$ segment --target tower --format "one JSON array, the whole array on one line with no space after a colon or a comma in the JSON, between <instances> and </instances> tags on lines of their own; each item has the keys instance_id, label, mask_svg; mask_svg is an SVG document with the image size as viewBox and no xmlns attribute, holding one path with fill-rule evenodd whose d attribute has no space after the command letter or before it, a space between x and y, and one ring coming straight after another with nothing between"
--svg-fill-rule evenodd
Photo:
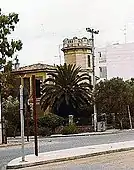
<instances>
[{"instance_id":1,"label":"tower","mask_svg":"<svg viewBox=\"0 0 134 170\"><path fill-rule=\"evenodd\" d=\"M63 40L63 46L62 50L64 53L64 62L67 64L76 64L77 68L79 65L84 72L88 72L91 77L91 81L92 79L92 42L91 40L86 38L87 37L84 37L80 39L76 37L71 38L73 39L67 39L67 38Z\"/></svg>"}]
</instances>

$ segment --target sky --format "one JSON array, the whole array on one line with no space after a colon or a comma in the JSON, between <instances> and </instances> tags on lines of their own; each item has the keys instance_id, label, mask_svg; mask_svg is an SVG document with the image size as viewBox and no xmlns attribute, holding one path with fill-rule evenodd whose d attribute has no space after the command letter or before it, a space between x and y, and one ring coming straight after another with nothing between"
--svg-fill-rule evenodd
<instances>
[{"instance_id":1,"label":"sky","mask_svg":"<svg viewBox=\"0 0 134 170\"><path fill-rule=\"evenodd\" d=\"M87 37L91 37L86 31L86 27L91 27L95 29L100 31L98 35L96 35L95 40L95 46L98 47L119 42L120 43L124 43L124 25L126 25L127 35L127 42L134 42L134 33L133 35L134 27L134 0L0 0L1 9L5 13L15 12L19 14L20 22L18 23L14 33L12 34L13 38L17 39L21 39L23 43L23 48L18 54L19 59L22 66L39 62L49 64L59 64L59 44L61 49L62 42L64 38L71 38L75 36L80 37L86 36ZM63 61L63 55L61 51L62 59Z\"/></svg>"}]
</instances>

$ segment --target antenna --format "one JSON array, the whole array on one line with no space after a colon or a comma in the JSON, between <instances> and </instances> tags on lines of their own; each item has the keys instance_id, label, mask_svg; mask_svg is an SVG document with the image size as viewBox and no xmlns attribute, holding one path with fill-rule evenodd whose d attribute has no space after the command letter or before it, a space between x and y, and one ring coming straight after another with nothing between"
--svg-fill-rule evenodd
<instances>
[{"instance_id":1,"label":"antenna","mask_svg":"<svg viewBox=\"0 0 134 170\"><path fill-rule=\"evenodd\" d=\"M127 32L126 25L124 25L124 31L125 43L126 45L126 36Z\"/></svg>"},{"instance_id":2,"label":"antenna","mask_svg":"<svg viewBox=\"0 0 134 170\"><path fill-rule=\"evenodd\" d=\"M124 42L126 45L127 39L126 41L127 35L127 30L126 25L124 25L124 29L121 29L122 32L123 30L124 38Z\"/></svg>"}]
</instances>

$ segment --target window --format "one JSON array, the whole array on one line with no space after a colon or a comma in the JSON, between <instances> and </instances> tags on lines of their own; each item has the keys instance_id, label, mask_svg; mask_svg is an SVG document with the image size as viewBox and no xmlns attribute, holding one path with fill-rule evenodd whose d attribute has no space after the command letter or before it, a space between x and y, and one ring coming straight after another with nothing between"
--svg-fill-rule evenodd
<instances>
[{"instance_id":1,"label":"window","mask_svg":"<svg viewBox=\"0 0 134 170\"><path fill-rule=\"evenodd\" d=\"M36 98L40 98L41 96L42 83L43 79L42 77L38 77L36 80Z\"/></svg>"},{"instance_id":2,"label":"window","mask_svg":"<svg viewBox=\"0 0 134 170\"><path fill-rule=\"evenodd\" d=\"M101 67L99 67L100 71L100 78L107 78L107 67L105 66Z\"/></svg>"},{"instance_id":3,"label":"window","mask_svg":"<svg viewBox=\"0 0 134 170\"><path fill-rule=\"evenodd\" d=\"M91 86L91 76L89 76L89 83Z\"/></svg>"},{"instance_id":4,"label":"window","mask_svg":"<svg viewBox=\"0 0 134 170\"><path fill-rule=\"evenodd\" d=\"M88 67L92 66L91 65L90 59L90 55L88 55Z\"/></svg>"},{"instance_id":5,"label":"window","mask_svg":"<svg viewBox=\"0 0 134 170\"><path fill-rule=\"evenodd\" d=\"M101 52L97 52L99 53L99 57L101 58L102 56Z\"/></svg>"},{"instance_id":6,"label":"window","mask_svg":"<svg viewBox=\"0 0 134 170\"><path fill-rule=\"evenodd\" d=\"M37 80L36 78L36 97L39 98L41 97L40 92L40 80Z\"/></svg>"},{"instance_id":7,"label":"window","mask_svg":"<svg viewBox=\"0 0 134 170\"><path fill-rule=\"evenodd\" d=\"M100 72L102 72L102 67L98 67L100 68Z\"/></svg>"}]
</instances>

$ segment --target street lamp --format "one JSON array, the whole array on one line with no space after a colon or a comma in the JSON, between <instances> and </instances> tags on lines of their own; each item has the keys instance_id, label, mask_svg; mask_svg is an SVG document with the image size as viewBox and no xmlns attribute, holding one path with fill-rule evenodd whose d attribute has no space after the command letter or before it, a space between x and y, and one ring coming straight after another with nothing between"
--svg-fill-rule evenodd
<instances>
[{"instance_id":1,"label":"street lamp","mask_svg":"<svg viewBox=\"0 0 134 170\"><path fill-rule=\"evenodd\" d=\"M86 28L86 31L91 33L92 47L92 60L93 74L93 92L95 89L96 80L95 71L95 62L94 47L94 34L99 34L99 30L95 30L90 28ZM94 101L94 116L93 114L94 118L94 131L97 131L97 114L96 105Z\"/></svg>"}]
</instances>

